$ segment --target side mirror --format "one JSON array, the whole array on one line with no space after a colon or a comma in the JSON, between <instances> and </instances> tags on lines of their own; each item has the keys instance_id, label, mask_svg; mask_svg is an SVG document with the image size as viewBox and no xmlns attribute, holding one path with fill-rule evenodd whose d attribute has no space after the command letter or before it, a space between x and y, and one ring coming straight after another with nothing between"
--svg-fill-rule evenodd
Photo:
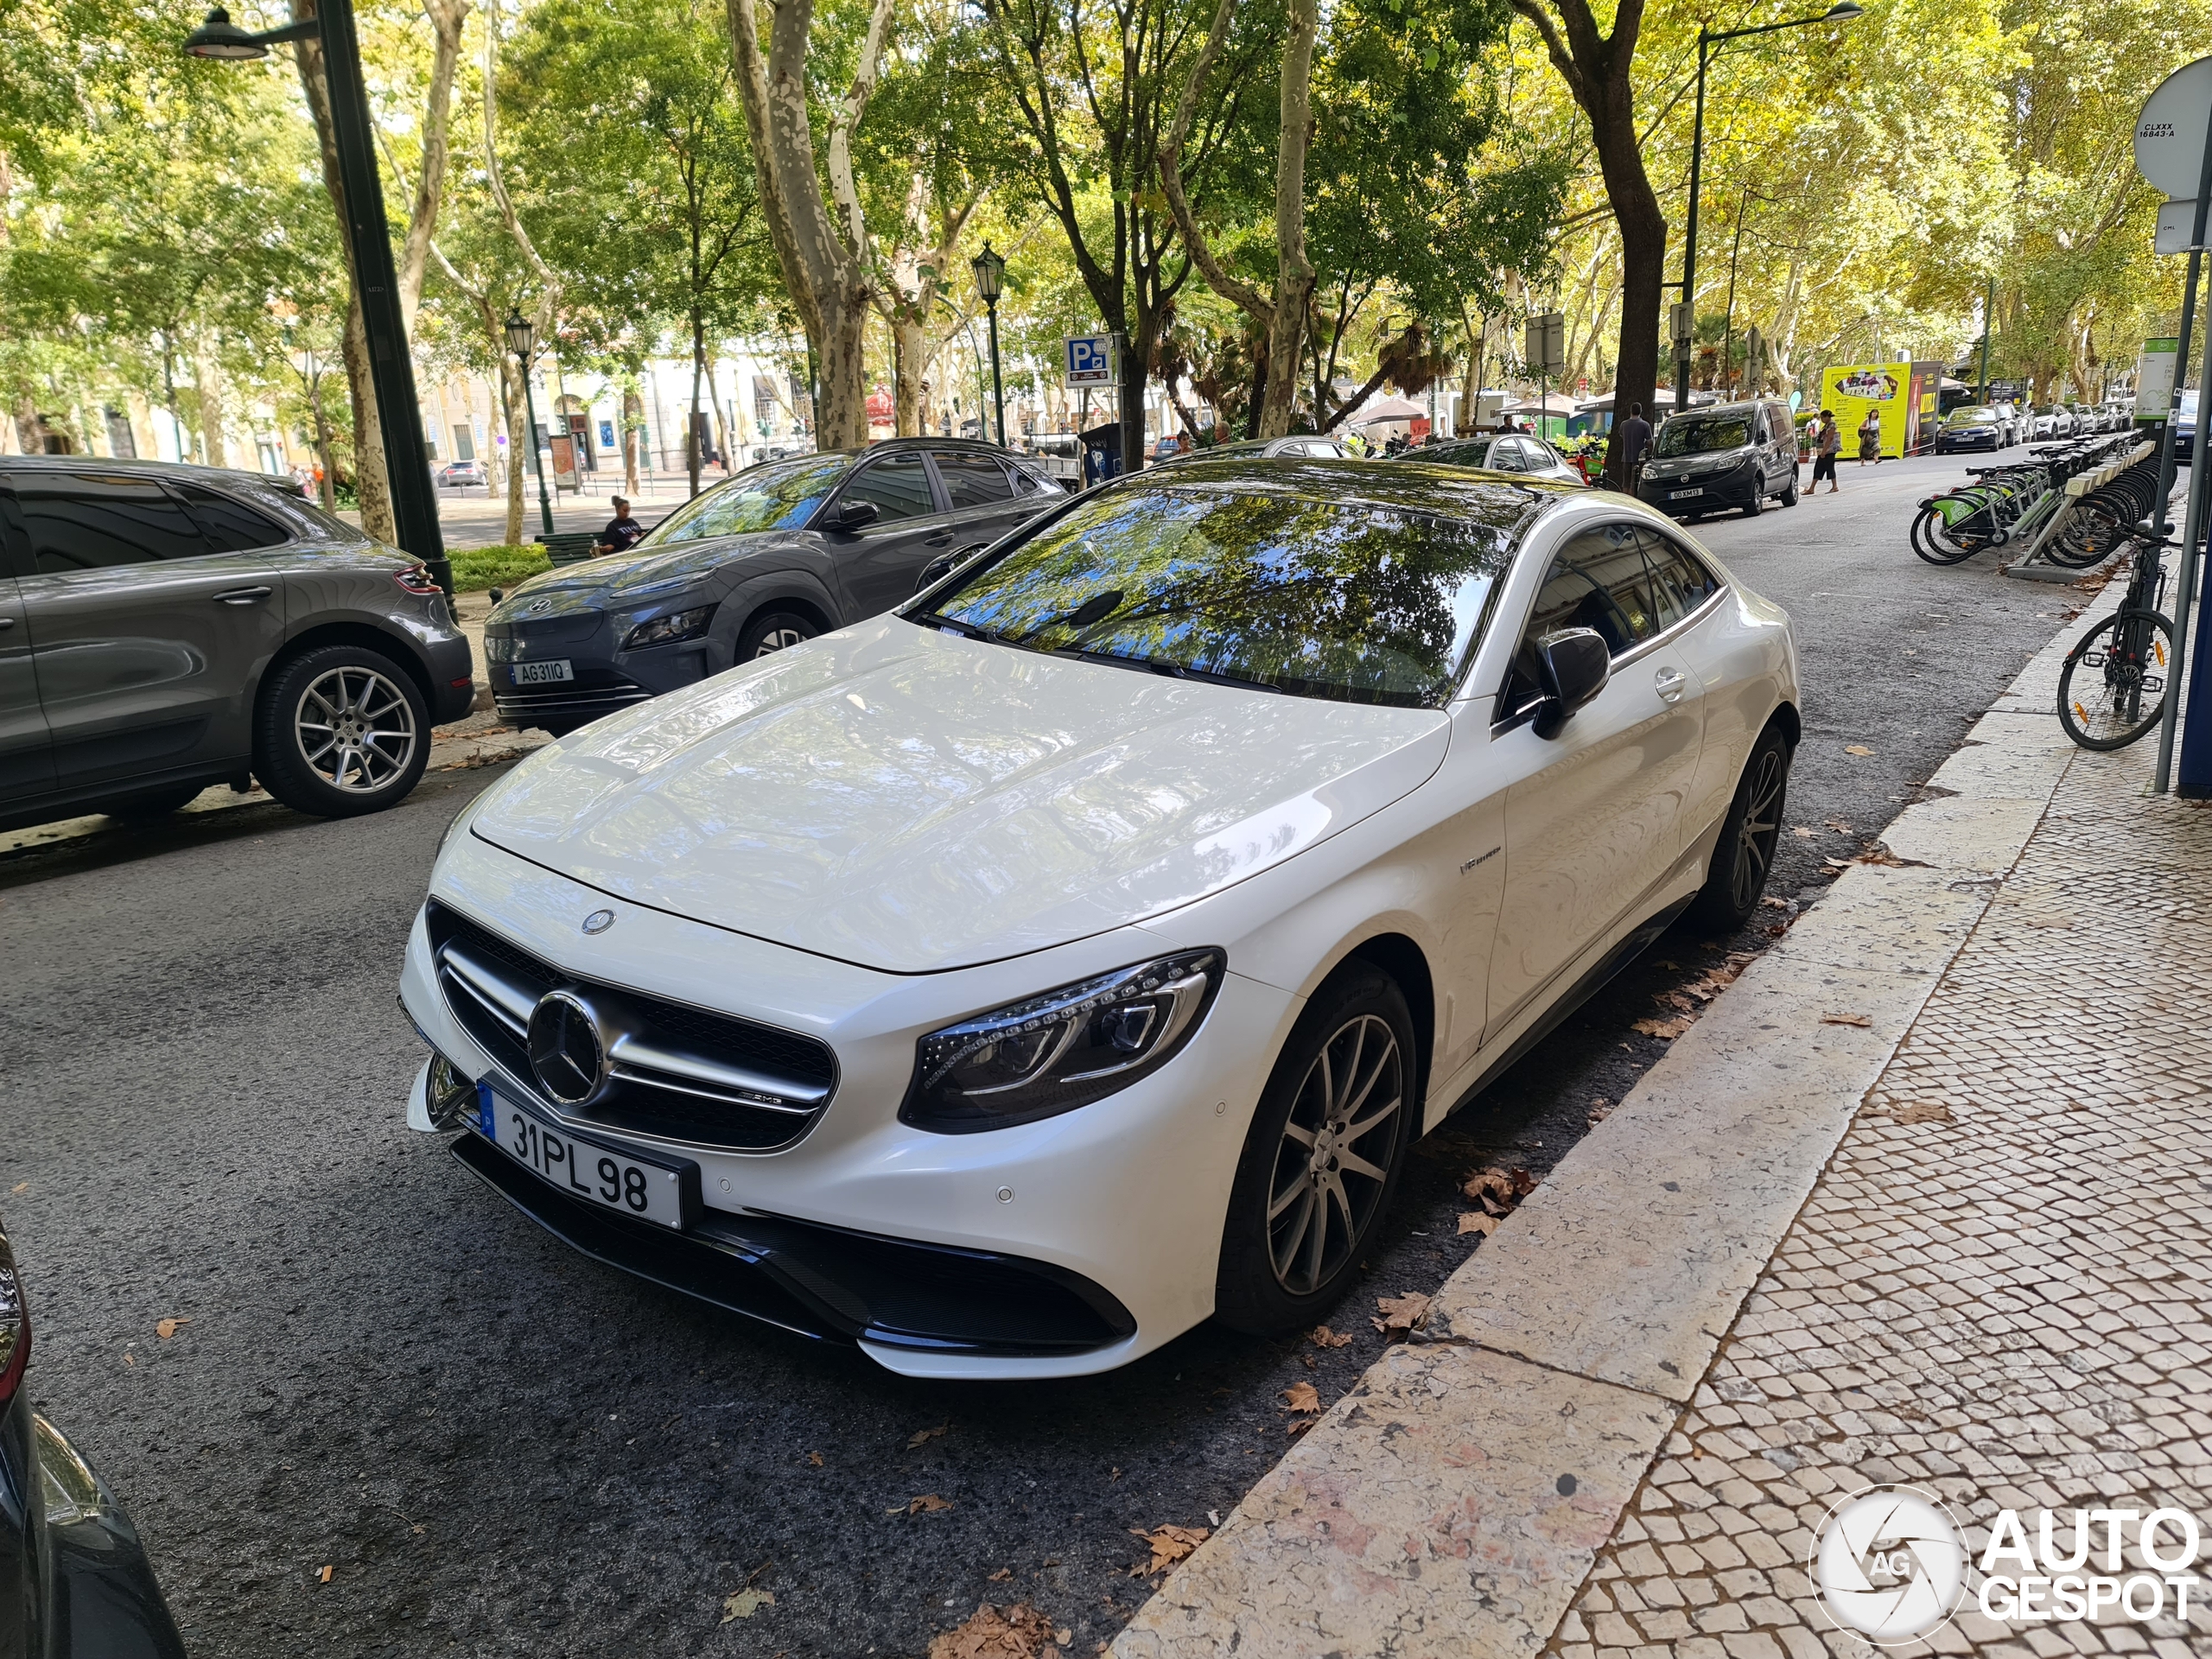
<instances>
[{"instance_id":1,"label":"side mirror","mask_svg":"<svg viewBox=\"0 0 2212 1659\"><path fill-rule=\"evenodd\" d=\"M1592 628L1580 627L1560 630L1547 636L1538 644L1539 664L1547 696L1534 719L1533 728L1538 737L1548 740L1557 736L1569 717L1601 691L1609 680L1611 651L1602 636Z\"/></svg>"},{"instance_id":2,"label":"side mirror","mask_svg":"<svg viewBox=\"0 0 2212 1659\"><path fill-rule=\"evenodd\" d=\"M830 517L829 528L842 531L855 531L873 523L880 517L880 509L877 503L863 499L849 498L840 502Z\"/></svg>"}]
</instances>

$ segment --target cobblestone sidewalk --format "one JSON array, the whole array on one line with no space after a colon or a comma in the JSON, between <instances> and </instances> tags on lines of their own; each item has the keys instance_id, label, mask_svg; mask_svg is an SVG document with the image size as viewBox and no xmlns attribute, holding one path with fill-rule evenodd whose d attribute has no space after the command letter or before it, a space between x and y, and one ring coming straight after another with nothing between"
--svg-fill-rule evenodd
<instances>
[{"instance_id":1,"label":"cobblestone sidewalk","mask_svg":"<svg viewBox=\"0 0 2212 1659\"><path fill-rule=\"evenodd\" d=\"M1979 1556L1996 1510L2212 1510L2212 1186L2206 1160L2212 1076L2212 912L2199 894L2212 859L2212 809L2145 795L2153 743L2127 752L2071 756L2047 813L1842 1140L1546 1650L1567 1659L1807 1659L1876 1651L1827 1618L1805 1573L1815 1532L1836 1500L1871 1483L1910 1482L1946 1499ZM2052 1656L2073 1652L2212 1653L2212 1619L2193 1603L2189 1621L1996 1624L1974 1609L1973 1570L1961 1615L1929 1643L1886 1651Z\"/></svg>"}]
</instances>

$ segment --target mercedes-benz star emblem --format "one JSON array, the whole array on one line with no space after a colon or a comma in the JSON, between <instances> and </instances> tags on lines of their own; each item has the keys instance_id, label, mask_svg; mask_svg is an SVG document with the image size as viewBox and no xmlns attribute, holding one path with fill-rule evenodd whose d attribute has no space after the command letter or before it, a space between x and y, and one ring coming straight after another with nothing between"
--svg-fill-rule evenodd
<instances>
[{"instance_id":1,"label":"mercedes-benz star emblem","mask_svg":"<svg viewBox=\"0 0 2212 1659\"><path fill-rule=\"evenodd\" d=\"M526 1033L528 1054L537 1081L553 1100L566 1106L587 1106L604 1093L610 1079L605 1046L590 1008L575 993L566 989L555 989L541 998L531 1013Z\"/></svg>"},{"instance_id":2,"label":"mercedes-benz star emblem","mask_svg":"<svg viewBox=\"0 0 2212 1659\"><path fill-rule=\"evenodd\" d=\"M607 931L614 923L615 914L610 910L602 908L590 912L582 921L582 930L585 934L596 936Z\"/></svg>"}]
</instances>

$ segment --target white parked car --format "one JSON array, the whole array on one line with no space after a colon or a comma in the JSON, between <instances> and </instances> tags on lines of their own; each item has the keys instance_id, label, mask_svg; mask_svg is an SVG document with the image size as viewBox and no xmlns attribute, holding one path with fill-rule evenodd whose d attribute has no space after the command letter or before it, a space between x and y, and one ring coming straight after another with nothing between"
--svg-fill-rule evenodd
<instances>
[{"instance_id":1,"label":"white parked car","mask_svg":"<svg viewBox=\"0 0 2212 1659\"><path fill-rule=\"evenodd\" d=\"M1200 460L1115 482L1036 519L900 607L606 718L540 751L464 810L446 838L404 957L402 1000L432 1048L408 1111L515 1205L583 1250L671 1287L798 1331L850 1340L899 1373L979 1378L1075 1375L1122 1365L1212 1315L1241 1330L1278 1332L1316 1323L1352 1281L1413 1141L1516 1058L1684 910L1725 931L1753 914L1774 850L1799 716L1789 623L1662 516L1622 496L1407 463Z\"/></svg>"}]
</instances>

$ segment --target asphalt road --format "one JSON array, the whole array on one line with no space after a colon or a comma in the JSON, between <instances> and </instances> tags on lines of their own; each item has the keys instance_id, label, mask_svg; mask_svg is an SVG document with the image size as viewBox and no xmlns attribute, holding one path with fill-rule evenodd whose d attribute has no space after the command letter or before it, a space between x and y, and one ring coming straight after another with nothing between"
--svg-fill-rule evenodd
<instances>
[{"instance_id":1,"label":"asphalt road","mask_svg":"<svg viewBox=\"0 0 2212 1659\"><path fill-rule=\"evenodd\" d=\"M96 1459L137 1516L195 1655L914 1655L984 1599L1039 1605L1090 1654L1146 1593L1133 1528L1209 1524L1287 1444L1280 1390L1309 1380L1330 1400L1379 1351L1369 1296L1433 1287L1475 1247L1454 1236L1458 1179L1493 1160L1545 1171L1664 1048L1629 1027L1723 947L1671 934L1492 1089L1425 1142L1366 1283L1332 1322L1356 1339L1333 1351L1200 1329L1122 1373L1075 1382L987 1388L918 1384L624 1279L554 1244L401 1121L401 1097L421 1052L393 1000L400 946L442 830L488 772L437 774L402 808L370 820L323 824L262 805L0 862L0 1075L8 1080L0 1200L29 1279L37 1332L32 1392ZM1843 493L1697 531L1745 579L1793 610L1803 650L1806 721L1788 817L1774 895L1816 902L1821 856L1853 853L1908 801L1980 711L2080 601L2072 590L1999 579L1985 562L1931 569L1905 547L1911 504L1953 466L1846 467ZM726 1621L726 1598L749 1586L775 1600ZM1764 944L1787 912L1770 908L1733 949ZM925 1493L950 1507L908 1514Z\"/></svg>"}]
</instances>

